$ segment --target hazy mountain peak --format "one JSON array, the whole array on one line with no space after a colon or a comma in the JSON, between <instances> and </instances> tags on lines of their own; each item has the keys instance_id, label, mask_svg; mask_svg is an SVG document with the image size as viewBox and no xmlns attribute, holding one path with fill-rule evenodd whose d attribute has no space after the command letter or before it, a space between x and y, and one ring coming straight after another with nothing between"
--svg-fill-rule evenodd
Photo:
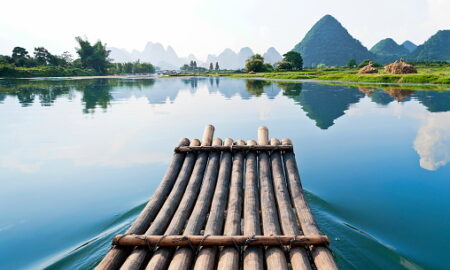
<instances>
[{"instance_id":1,"label":"hazy mountain peak","mask_svg":"<svg viewBox=\"0 0 450 270\"><path fill-rule=\"evenodd\" d=\"M282 56L281 55L274 47L271 47L267 49L267 50L263 55L265 61L273 65L274 64L282 60Z\"/></svg>"},{"instance_id":2,"label":"hazy mountain peak","mask_svg":"<svg viewBox=\"0 0 450 270\"><path fill-rule=\"evenodd\" d=\"M176 54L174 49L169 45L168 44L166 51L172 53Z\"/></svg>"},{"instance_id":3,"label":"hazy mountain peak","mask_svg":"<svg viewBox=\"0 0 450 270\"><path fill-rule=\"evenodd\" d=\"M372 47L370 51L373 53L378 54L404 54L409 52L402 46L397 43L391 38L387 38L380 41Z\"/></svg>"},{"instance_id":4,"label":"hazy mountain peak","mask_svg":"<svg viewBox=\"0 0 450 270\"><path fill-rule=\"evenodd\" d=\"M327 14L323 16L317 23L322 23L320 22L327 23L335 23L341 25L339 21L336 18L329 14Z\"/></svg>"},{"instance_id":5,"label":"hazy mountain peak","mask_svg":"<svg viewBox=\"0 0 450 270\"><path fill-rule=\"evenodd\" d=\"M385 63L391 62L405 57L409 54L409 51L404 47L395 42L392 38L387 38L380 41L371 48L370 52L374 53L378 62Z\"/></svg>"},{"instance_id":6,"label":"hazy mountain peak","mask_svg":"<svg viewBox=\"0 0 450 270\"><path fill-rule=\"evenodd\" d=\"M228 48L226 48L226 50L225 48L221 54L236 54L232 49Z\"/></svg>"},{"instance_id":7,"label":"hazy mountain peak","mask_svg":"<svg viewBox=\"0 0 450 270\"><path fill-rule=\"evenodd\" d=\"M245 54L249 55L247 54L253 55L254 53L251 48L247 47L242 47L244 48L241 48L238 54Z\"/></svg>"},{"instance_id":8,"label":"hazy mountain peak","mask_svg":"<svg viewBox=\"0 0 450 270\"><path fill-rule=\"evenodd\" d=\"M417 47L417 45L412 42L408 40L407 40L401 44L404 48L405 48L410 52L414 51Z\"/></svg>"},{"instance_id":9,"label":"hazy mountain peak","mask_svg":"<svg viewBox=\"0 0 450 270\"><path fill-rule=\"evenodd\" d=\"M355 59L358 63L365 59L370 59L374 57L358 40L354 39L342 25L331 15L327 15L322 18L310 29L301 42L294 47L294 50L302 54L305 66L315 66L319 64L323 64L331 66L338 65L346 65L350 59Z\"/></svg>"}]
</instances>

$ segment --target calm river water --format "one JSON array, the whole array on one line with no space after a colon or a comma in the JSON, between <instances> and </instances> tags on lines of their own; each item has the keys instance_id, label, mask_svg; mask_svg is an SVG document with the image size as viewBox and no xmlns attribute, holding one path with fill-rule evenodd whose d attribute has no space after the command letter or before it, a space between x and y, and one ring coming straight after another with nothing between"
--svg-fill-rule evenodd
<instances>
[{"instance_id":1,"label":"calm river water","mask_svg":"<svg viewBox=\"0 0 450 270\"><path fill-rule=\"evenodd\" d=\"M225 78L190 78L184 79L99 79L67 80L0 80L0 269L91 269L109 249L112 236L125 230L137 215L158 184L170 160L173 147L181 137L199 138L206 123L216 125L216 136L249 139L256 138L257 126L267 125L273 137L291 137L294 143L303 183L311 206L321 229L332 241L332 247L341 269L448 269L448 257L450 253L450 101L450 92L418 91L395 89L383 90L365 87L332 86L312 83L274 82Z\"/></svg>"}]
</instances>

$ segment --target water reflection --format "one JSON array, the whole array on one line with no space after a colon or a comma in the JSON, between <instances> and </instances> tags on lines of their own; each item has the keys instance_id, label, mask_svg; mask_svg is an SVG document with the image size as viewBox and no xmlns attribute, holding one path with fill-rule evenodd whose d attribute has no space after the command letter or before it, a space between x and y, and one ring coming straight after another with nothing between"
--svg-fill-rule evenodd
<instances>
[{"instance_id":1,"label":"water reflection","mask_svg":"<svg viewBox=\"0 0 450 270\"><path fill-rule=\"evenodd\" d=\"M240 80L216 77L204 78L191 77L178 80L159 80L160 87L155 87L155 79L93 79L71 80L0 80L0 102L4 102L8 96L17 98L18 102L25 107L32 105L37 99L42 106L51 106L58 98L63 97L71 100L76 92L82 93L83 113L94 113L96 108L104 110L111 106L111 101L129 98L133 96L140 97L145 96L150 104L163 104L167 102L173 103L176 99L179 92L187 88L193 95L201 87L206 87L209 93L219 93L227 99L237 96L243 99L258 98L264 96L272 100L281 94L291 99L306 113L309 118L315 121L317 128L327 129L334 125L335 120L345 114L351 105L357 103L365 96L369 97L372 102L385 106L394 101L401 102L407 102L413 100L417 100L431 112L444 112L450 110L450 91L418 91L394 88L390 89L379 89L372 87L359 87L333 86L309 83L285 82L275 82L254 79L246 80Z\"/></svg>"},{"instance_id":2,"label":"water reflection","mask_svg":"<svg viewBox=\"0 0 450 270\"><path fill-rule=\"evenodd\" d=\"M414 142L414 148L420 157L420 166L425 169L434 171L450 162L450 112L444 112L435 114L429 113L421 119L422 123L417 133L417 136Z\"/></svg>"}]
</instances>

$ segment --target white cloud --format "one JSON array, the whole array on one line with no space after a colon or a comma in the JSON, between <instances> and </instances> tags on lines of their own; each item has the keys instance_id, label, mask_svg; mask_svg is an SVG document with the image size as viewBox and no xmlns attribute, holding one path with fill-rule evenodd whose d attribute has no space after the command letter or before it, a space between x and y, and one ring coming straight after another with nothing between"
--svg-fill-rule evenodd
<instances>
[{"instance_id":1,"label":"white cloud","mask_svg":"<svg viewBox=\"0 0 450 270\"><path fill-rule=\"evenodd\" d=\"M442 113L429 113L423 120L422 126L418 130L417 136L414 142L414 148L420 157L420 166L425 169L430 170L436 170L440 167L446 165L450 160L450 112L444 112Z\"/></svg>"}]
</instances>

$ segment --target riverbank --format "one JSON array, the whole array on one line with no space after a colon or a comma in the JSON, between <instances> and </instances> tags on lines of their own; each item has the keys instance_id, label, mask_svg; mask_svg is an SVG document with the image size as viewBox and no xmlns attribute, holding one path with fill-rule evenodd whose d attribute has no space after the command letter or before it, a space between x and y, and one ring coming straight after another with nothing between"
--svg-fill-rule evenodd
<instances>
[{"instance_id":1,"label":"riverbank","mask_svg":"<svg viewBox=\"0 0 450 270\"><path fill-rule=\"evenodd\" d=\"M89 76L98 75L94 70L90 69L83 69L75 67L46 66L34 67L16 67L12 65L0 65L0 78L21 78L44 77L59 77L82 76Z\"/></svg>"},{"instance_id":2,"label":"riverbank","mask_svg":"<svg viewBox=\"0 0 450 270\"><path fill-rule=\"evenodd\" d=\"M417 74L388 74L381 68L377 74L357 74L358 69L340 68L342 69L308 69L303 71L289 72L270 72L249 74L247 73L239 73L229 74L228 76L240 78L253 78L276 79L311 79L323 81L363 82L372 83L390 83L401 84L405 83L436 84L450 84L450 66L440 67L420 67L419 65Z\"/></svg>"}]
</instances>

